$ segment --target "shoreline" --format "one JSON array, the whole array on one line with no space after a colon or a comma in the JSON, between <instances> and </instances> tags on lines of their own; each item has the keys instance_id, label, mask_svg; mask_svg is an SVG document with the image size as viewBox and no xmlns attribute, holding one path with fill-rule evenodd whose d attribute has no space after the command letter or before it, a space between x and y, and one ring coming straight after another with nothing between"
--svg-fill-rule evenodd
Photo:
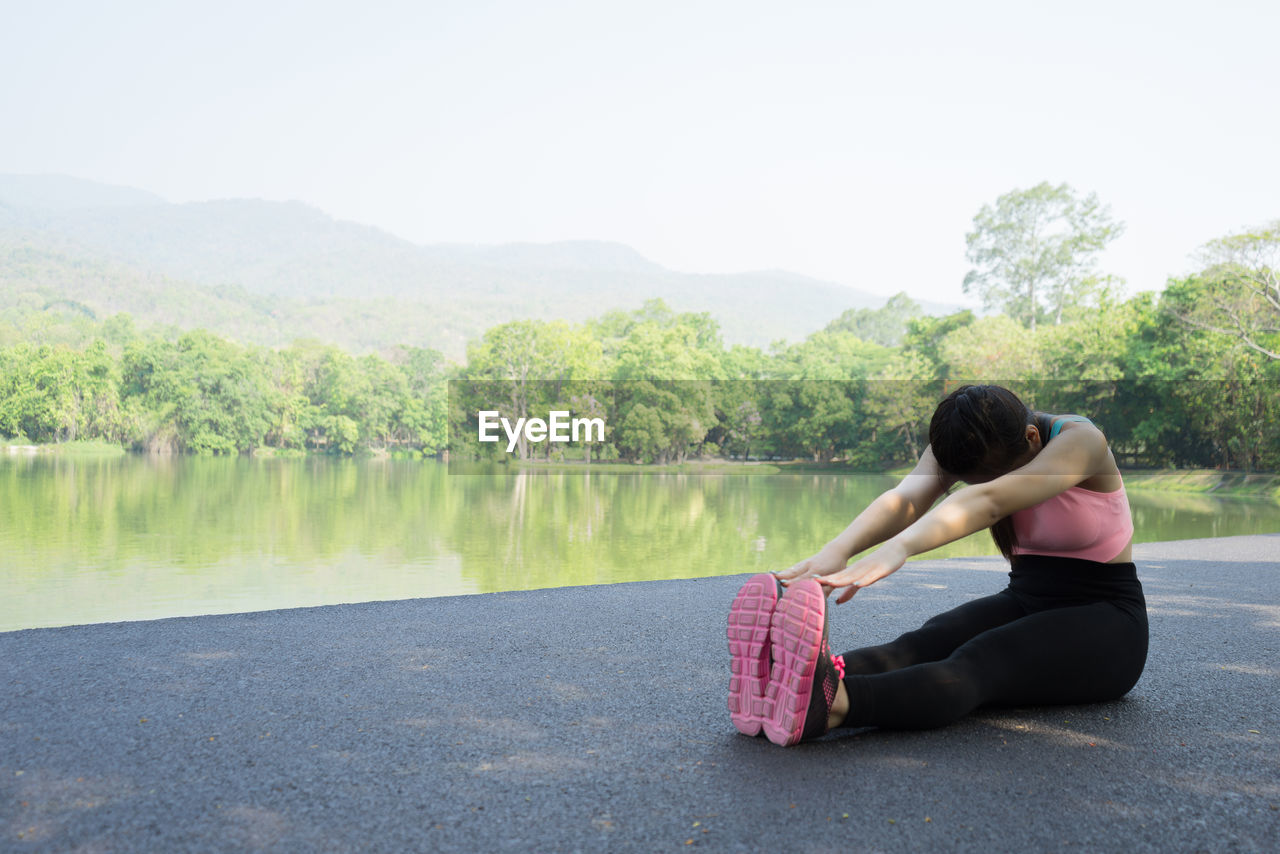
<instances>
[{"instance_id":1,"label":"shoreline","mask_svg":"<svg viewBox=\"0 0 1280 854\"><path fill-rule=\"evenodd\" d=\"M793 473L838 474L900 477L910 471L910 466L901 466L882 471L870 471L837 463L816 463L805 460L742 460L706 459L659 465L615 461L586 463L577 461L445 461L432 456L400 452L373 451L339 458L343 459L432 461L455 467L463 474L470 465L492 474L494 469L507 469L511 472L624 474L765 475ZM1122 469L1126 489L1135 490L1265 499L1280 502L1280 473L1209 469ZM39 444L0 442L0 457L57 456L88 459L147 455L121 446L97 441ZM262 449L246 456L255 460L328 458L333 455L306 451Z\"/></svg>"}]
</instances>

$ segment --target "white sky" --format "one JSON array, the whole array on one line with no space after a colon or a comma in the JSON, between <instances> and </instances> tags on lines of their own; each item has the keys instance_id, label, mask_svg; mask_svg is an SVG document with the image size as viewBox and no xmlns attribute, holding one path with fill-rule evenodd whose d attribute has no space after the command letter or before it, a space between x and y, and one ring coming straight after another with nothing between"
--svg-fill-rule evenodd
<instances>
[{"instance_id":1,"label":"white sky","mask_svg":"<svg viewBox=\"0 0 1280 854\"><path fill-rule=\"evenodd\" d=\"M0 173L58 173L147 189L175 202L231 197L296 199L422 243L601 239L625 242L660 264L695 273L781 268L887 294L903 289L920 298L963 302L964 234L980 206L1011 190L1046 180L1096 192L1128 229L1103 258L1103 268L1128 279L1129 291L1160 289L1167 276L1191 269L1187 255L1208 239L1280 217L1279 3L1270 2L885 3L847 2L408 2L0 2Z\"/></svg>"}]
</instances>

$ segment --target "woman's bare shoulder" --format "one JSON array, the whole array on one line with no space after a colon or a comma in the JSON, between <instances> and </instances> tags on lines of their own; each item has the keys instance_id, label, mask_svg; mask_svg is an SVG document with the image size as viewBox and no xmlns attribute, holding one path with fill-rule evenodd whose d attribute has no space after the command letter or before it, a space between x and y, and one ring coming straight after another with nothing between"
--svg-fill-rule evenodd
<instances>
[{"instance_id":1,"label":"woman's bare shoulder","mask_svg":"<svg viewBox=\"0 0 1280 854\"><path fill-rule=\"evenodd\" d=\"M1085 442L1094 446L1099 453L1094 471L1077 485L1086 490L1105 493L1118 490L1122 485L1121 475L1105 434L1099 426L1085 416L1073 415L1050 415L1054 423L1061 422L1056 439L1061 441L1064 437L1071 442Z\"/></svg>"}]
</instances>

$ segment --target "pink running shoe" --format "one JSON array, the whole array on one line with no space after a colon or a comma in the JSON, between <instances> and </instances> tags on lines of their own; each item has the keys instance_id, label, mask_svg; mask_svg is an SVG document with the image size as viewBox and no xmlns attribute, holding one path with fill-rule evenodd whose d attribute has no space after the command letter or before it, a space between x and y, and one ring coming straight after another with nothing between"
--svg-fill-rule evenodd
<instances>
[{"instance_id":1,"label":"pink running shoe","mask_svg":"<svg viewBox=\"0 0 1280 854\"><path fill-rule=\"evenodd\" d=\"M785 747L826 734L829 715L844 673L843 657L831 655L826 614L826 596L820 584L814 579L803 579L791 585L774 609L770 631L773 665L764 703L770 714L762 722L762 728L771 742Z\"/></svg>"},{"instance_id":2,"label":"pink running shoe","mask_svg":"<svg viewBox=\"0 0 1280 854\"><path fill-rule=\"evenodd\" d=\"M761 732L763 722L772 714L766 703L765 690L770 678L770 628L774 610L783 590L782 582L768 572L751 576L740 589L730 608L727 629L731 666L728 706L733 724L741 733L754 736Z\"/></svg>"}]
</instances>

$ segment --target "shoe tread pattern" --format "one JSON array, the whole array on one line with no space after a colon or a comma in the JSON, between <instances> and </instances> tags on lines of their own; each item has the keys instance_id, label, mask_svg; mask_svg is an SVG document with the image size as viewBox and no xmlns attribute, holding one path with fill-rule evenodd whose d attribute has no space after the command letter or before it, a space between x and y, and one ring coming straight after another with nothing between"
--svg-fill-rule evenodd
<instances>
[{"instance_id":1,"label":"shoe tread pattern","mask_svg":"<svg viewBox=\"0 0 1280 854\"><path fill-rule=\"evenodd\" d=\"M770 627L777 599L777 583L771 575L759 574L748 580L739 591L730 608L727 630L731 669L728 706L733 723L740 732L754 736L760 733L763 720L771 715L765 694L770 674Z\"/></svg>"},{"instance_id":2,"label":"shoe tread pattern","mask_svg":"<svg viewBox=\"0 0 1280 854\"><path fill-rule=\"evenodd\" d=\"M825 614L825 597L819 584L811 579L804 579L792 585L774 610L770 633L773 669L765 694L773 713L762 723L765 734L775 744L790 746L799 742L804 731L823 634Z\"/></svg>"}]
</instances>

